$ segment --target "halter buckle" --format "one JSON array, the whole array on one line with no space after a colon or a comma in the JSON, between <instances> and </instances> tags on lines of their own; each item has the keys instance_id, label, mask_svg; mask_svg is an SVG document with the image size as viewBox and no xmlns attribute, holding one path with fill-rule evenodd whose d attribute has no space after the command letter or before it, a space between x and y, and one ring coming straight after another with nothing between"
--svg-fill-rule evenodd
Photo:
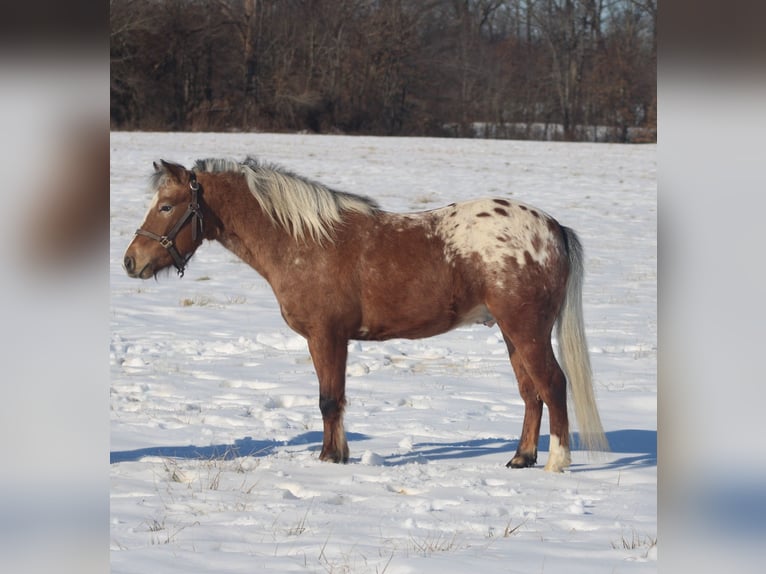
<instances>
[{"instance_id":1,"label":"halter buckle","mask_svg":"<svg viewBox=\"0 0 766 574\"><path fill-rule=\"evenodd\" d=\"M161 246L167 249L169 249L174 246L173 245L173 240L166 236L161 236L158 240Z\"/></svg>"}]
</instances>

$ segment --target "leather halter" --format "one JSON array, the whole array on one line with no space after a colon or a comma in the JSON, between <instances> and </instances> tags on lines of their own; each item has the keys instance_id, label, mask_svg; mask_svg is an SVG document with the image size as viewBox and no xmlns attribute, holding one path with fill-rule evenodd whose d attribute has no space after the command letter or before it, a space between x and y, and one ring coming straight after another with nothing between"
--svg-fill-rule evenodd
<instances>
[{"instance_id":1,"label":"leather halter","mask_svg":"<svg viewBox=\"0 0 766 574\"><path fill-rule=\"evenodd\" d=\"M175 245L176 236L188 221L192 220L192 240L196 243L198 236L202 236L203 232L203 217L199 201L200 186L196 178L195 172L190 172L190 179L191 201L185 213L175 224L167 234L161 236L149 231L139 228L135 233L158 241L162 246L168 250L173 260L179 276L183 277L185 267L193 252L185 257L181 256Z\"/></svg>"}]
</instances>

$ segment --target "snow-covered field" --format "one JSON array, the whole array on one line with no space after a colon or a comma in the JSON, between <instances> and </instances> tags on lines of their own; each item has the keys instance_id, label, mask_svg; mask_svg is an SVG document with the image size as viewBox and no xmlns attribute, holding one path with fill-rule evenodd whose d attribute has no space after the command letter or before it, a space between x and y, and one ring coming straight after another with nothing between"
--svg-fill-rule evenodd
<instances>
[{"instance_id":1,"label":"snow-covered field","mask_svg":"<svg viewBox=\"0 0 766 574\"><path fill-rule=\"evenodd\" d=\"M251 134L111 134L111 343L111 561L113 573L227 572L438 573L474 571L567 573L655 572L657 568L657 210L655 146L501 141ZM346 428L352 454L348 466L318 462L322 428L317 384L304 340L286 328L266 280L217 244L203 244L180 280L174 273L144 282L127 278L121 267L122 256L149 203L147 184L153 161L161 158L187 164L204 157L243 158L251 153L339 189L369 195L392 211L422 210L477 196L510 196L532 203L578 231L586 249L585 317L600 413L613 452L594 457L574 450L572 469L558 476L542 471L549 447L545 415L538 467L516 471L504 467L515 451L522 424L523 406L498 328L475 326L430 339L351 343L348 367Z\"/></svg>"}]
</instances>

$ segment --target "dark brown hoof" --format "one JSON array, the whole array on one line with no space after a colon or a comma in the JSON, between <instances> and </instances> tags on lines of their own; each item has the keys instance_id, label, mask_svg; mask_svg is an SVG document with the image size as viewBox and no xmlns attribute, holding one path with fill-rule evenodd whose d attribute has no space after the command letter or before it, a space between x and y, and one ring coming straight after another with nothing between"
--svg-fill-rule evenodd
<instances>
[{"instance_id":1,"label":"dark brown hoof","mask_svg":"<svg viewBox=\"0 0 766 574\"><path fill-rule=\"evenodd\" d=\"M319 457L320 460L325 462L340 463L347 464L349 459L349 453L347 448L344 452L334 451L330 453L322 451Z\"/></svg>"},{"instance_id":2,"label":"dark brown hoof","mask_svg":"<svg viewBox=\"0 0 766 574\"><path fill-rule=\"evenodd\" d=\"M535 465L537 461L537 453L529 454L517 453L506 465L506 467L511 468L526 468L531 467Z\"/></svg>"}]
</instances>

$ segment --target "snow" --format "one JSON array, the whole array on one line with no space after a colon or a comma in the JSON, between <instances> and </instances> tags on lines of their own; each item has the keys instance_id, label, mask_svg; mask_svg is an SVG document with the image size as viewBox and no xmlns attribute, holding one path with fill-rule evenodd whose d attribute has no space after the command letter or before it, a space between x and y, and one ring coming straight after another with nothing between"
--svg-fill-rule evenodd
<instances>
[{"instance_id":1,"label":"snow","mask_svg":"<svg viewBox=\"0 0 766 574\"><path fill-rule=\"evenodd\" d=\"M657 568L657 273L656 146L475 140L254 134L111 133L110 358L111 382L110 548L113 573L231 572L442 573L481 569L483 574L498 572L655 572ZM537 467L520 470L504 468L516 449L523 417L523 407L498 327L469 326L432 339L350 343L345 424L352 456L348 466L318 462L322 428L317 385L305 341L285 326L269 286L258 274L216 243L202 245L180 280L174 273L144 282L128 278L121 268L122 256L151 199L147 186L153 160L164 159L187 164L204 157L243 158L250 153L338 189L369 195L390 211L423 210L481 196L506 196L538 206L578 232L586 249L585 317L600 413L612 451L593 455L574 449L572 468L561 475L543 472L550 442L545 414Z\"/></svg>"}]
</instances>

